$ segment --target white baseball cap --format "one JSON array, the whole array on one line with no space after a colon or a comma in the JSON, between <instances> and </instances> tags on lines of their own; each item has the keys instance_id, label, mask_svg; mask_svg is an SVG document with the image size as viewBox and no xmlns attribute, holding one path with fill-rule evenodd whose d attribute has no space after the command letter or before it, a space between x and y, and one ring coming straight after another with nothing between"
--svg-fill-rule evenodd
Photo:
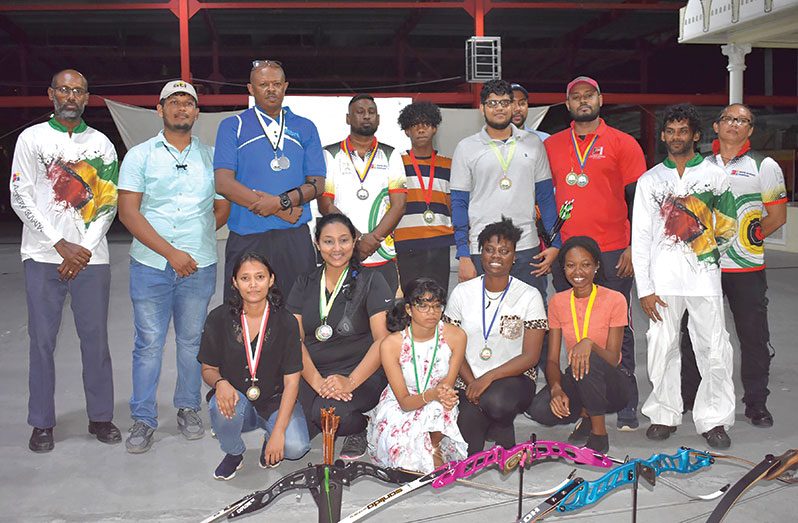
<instances>
[{"instance_id":1,"label":"white baseball cap","mask_svg":"<svg viewBox=\"0 0 798 523\"><path fill-rule=\"evenodd\" d=\"M174 80L167 83L163 88L160 94L160 100L163 100L176 93L185 93L191 95L198 102L198 97L195 89L191 84L181 80Z\"/></svg>"}]
</instances>

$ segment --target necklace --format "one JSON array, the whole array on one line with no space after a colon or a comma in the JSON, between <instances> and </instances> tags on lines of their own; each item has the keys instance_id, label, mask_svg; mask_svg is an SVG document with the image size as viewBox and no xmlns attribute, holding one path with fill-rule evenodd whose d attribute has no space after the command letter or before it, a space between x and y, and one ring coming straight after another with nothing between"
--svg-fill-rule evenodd
<instances>
[{"instance_id":1,"label":"necklace","mask_svg":"<svg viewBox=\"0 0 798 523\"><path fill-rule=\"evenodd\" d=\"M423 391L420 387L420 384L417 366L415 348L415 344L412 329L412 323L408 328L411 342L412 360L414 370L416 387L416 393L420 394L425 391L429 383L433 369L439 344L438 327L436 324L434 336L435 340L435 345L425 381Z\"/></svg>"},{"instance_id":2,"label":"necklace","mask_svg":"<svg viewBox=\"0 0 798 523\"><path fill-rule=\"evenodd\" d=\"M183 157L182 160L175 156L168 147L166 143L163 143L163 145L166 150L176 163L175 167L179 170L187 170L188 165L187 164L187 158L190 152L193 141L192 140L187 148Z\"/></svg>"}]
</instances>

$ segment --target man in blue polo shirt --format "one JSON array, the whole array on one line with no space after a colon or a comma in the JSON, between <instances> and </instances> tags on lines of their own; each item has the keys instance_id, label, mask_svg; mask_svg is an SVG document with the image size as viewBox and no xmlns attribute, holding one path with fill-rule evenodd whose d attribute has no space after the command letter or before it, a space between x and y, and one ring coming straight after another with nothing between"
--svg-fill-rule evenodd
<instances>
[{"instance_id":1,"label":"man in blue polo shirt","mask_svg":"<svg viewBox=\"0 0 798 523\"><path fill-rule=\"evenodd\" d=\"M130 294L134 310L133 391L129 403L134 424L126 441L126 450L131 453L144 453L151 447L158 423L156 396L166 335L173 316L176 343L177 377L173 401L180 431L189 440L201 438L205 432L198 413L201 403L201 366L197 359L202 331L209 302L216 289L217 257L215 230L224 224L230 210L230 203L215 194L212 164L213 150L190 132L199 115L197 95L192 85L179 79L166 84L161 92L157 110L163 121L164 128L157 136L131 149L123 160L119 181L119 218L134 236L130 252Z\"/></svg>"},{"instance_id":2,"label":"man in blue polo shirt","mask_svg":"<svg viewBox=\"0 0 798 523\"><path fill-rule=\"evenodd\" d=\"M225 299L229 298L232 267L238 258L247 251L256 251L266 256L274 269L277 285L285 294L289 293L296 277L315 268L315 256L307 224L312 219L308 203L323 192L326 169L318 132L314 124L308 119L298 116L282 105L288 84L281 62L266 60L255 60L250 74L249 93L254 97L256 105L240 114L227 118L220 124L217 134L214 162L216 190L233 203L228 225L230 232L225 251Z\"/></svg>"}]
</instances>

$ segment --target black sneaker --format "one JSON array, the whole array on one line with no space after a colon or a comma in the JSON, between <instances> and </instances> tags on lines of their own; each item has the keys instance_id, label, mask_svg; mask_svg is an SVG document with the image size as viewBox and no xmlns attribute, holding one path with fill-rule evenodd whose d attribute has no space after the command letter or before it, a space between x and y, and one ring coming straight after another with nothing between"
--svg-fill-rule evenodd
<instances>
[{"instance_id":1,"label":"black sneaker","mask_svg":"<svg viewBox=\"0 0 798 523\"><path fill-rule=\"evenodd\" d=\"M646 433L646 437L651 440L660 441L664 440L669 438L671 434L676 431L676 426L668 426L660 424L651 424Z\"/></svg>"},{"instance_id":2,"label":"black sneaker","mask_svg":"<svg viewBox=\"0 0 798 523\"><path fill-rule=\"evenodd\" d=\"M707 441L707 443L710 447L718 449L727 449L731 446L731 441L723 426L716 426L709 431L702 434L702 435Z\"/></svg>"},{"instance_id":3,"label":"black sneaker","mask_svg":"<svg viewBox=\"0 0 798 523\"><path fill-rule=\"evenodd\" d=\"M88 427L88 432L93 435L101 442L109 444L116 444L121 442L121 434L118 428L110 421L104 422L98 422L90 421Z\"/></svg>"},{"instance_id":4,"label":"black sneaker","mask_svg":"<svg viewBox=\"0 0 798 523\"><path fill-rule=\"evenodd\" d=\"M595 451L596 452L602 454L606 454L609 449L608 435L596 435L591 432L584 446Z\"/></svg>"},{"instance_id":5,"label":"black sneaker","mask_svg":"<svg viewBox=\"0 0 798 523\"><path fill-rule=\"evenodd\" d=\"M591 421L589 417L581 417L576 423L574 429L567 439L569 443L580 446L584 446L588 439L591 433L592 425Z\"/></svg>"},{"instance_id":6,"label":"black sneaker","mask_svg":"<svg viewBox=\"0 0 798 523\"><path fill-rule=\"evenodd\" d=\"M225 456L214 472L214 478L221 480L229 480L235 477L236 472L243 467L243 455L236 455L226 454Z\"/></svg>"},{"instance_id":7,"label":"black sneaker","mask_svg":"<svg viewBox=\"0 0 798 523\"><path fill-rule=\"evenodd\" d=\"M266 462L265 457L265 451L268 441L268 440L265 436L264 438L259 458L259 467L266 469L278 467L281 462L279 461L274 464L270 464Z\"/></svg>"},{"instance_id":8,"label":"black sneaker","mask_svg":"<svg viewBox=\"0 0 798 523\"><path fill-rule=\"evenodd\" d=\"M750 419L751 423L755 426L768 428L773 426L773 418L771 413L769 412L764 403L759 403L757 404L747 405L745 411L745 416Z\"/></svg>"},{"instance_id":9,"label":"black sneaker","mask_svg":"<svg viewBox=\"0 0 798 523\"><path fill-rule=\"evenodd\" d=\"M41 453L52 451L54 446L53 428L38 428L34 427L29 441L29 449L34 452Z\"/></svg>"},{"instance_id":10,"label":"black sneaker","mask_svg":"<svg viewBox=\"0 0 798 523\"><path fill-rule=\"evenodd\" d=\"M359 433L347 436L345 438L340 454L340 458L347 460L355 460L361 458L367 452L367 445L366 432L365 430Z\"/></svg>"}]
</instances>

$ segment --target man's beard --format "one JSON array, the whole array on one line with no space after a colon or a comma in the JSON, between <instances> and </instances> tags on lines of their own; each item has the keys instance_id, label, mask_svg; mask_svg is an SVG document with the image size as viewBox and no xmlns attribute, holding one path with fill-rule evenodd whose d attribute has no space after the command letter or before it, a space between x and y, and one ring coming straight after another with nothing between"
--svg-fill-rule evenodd
<instances>
[{"instance_id":1,"label":"man's beard","mask_svg":"<svg viewBox=\"0 0 798 523\"><path fill-rule=\"evenodd\" d=\"M575 122L590 122L595 120L599 115L599 110L597 107L594 111L592 107L590 113L581 113L572 111L568 111Z\"/></svg>"},{"instance_id":2,"label":"man's beard","mask_svg":"<svg viewBox=\"0 0 798 523\"><path fill-rule=\"evenodd\" d=\"M54 100L54 112L55 116L61 119L68 120L77 120L82 116L84 108L79 105L78 104L76 109L66 109L63 107L67 104L61 104L56 100Z\"/></svg>"},{"instance_id":3,"label":"man's beard","mask_svg":"<svg viewBox=\"0 0 798 523\"><path fill-rule=\"evenodd\" d=\"M351 128L352 133L357 135L369 137L375 135L377 130L377 126L362 126L357 128L353 127Z\"/></svg>"},{"instance_id":4,"label":"man's beard","mask_svg":"<svg viewBox=\"0 0 798 523\"><path fill-rule=\"evenodd\" d=\"M507 128L512 122L512 118L508 119L505 123L500 122L492 121L486 118L486 124L490 127L496 130L503 130Z\"/></svg>"},{"instance_id":5,"label":"man's beard","mask_svg":"<svg viewBox=\"0 0 798 523\"><path fill-rule=\"evenodd\" d=\"M169 130L174 131L178 131L183 132L192 130L193 123L187 123L173 124L169 124L165 123L165 127Z\"/></svg>"},{"instance_id":6,"label":"man's beard","mask_svg":"<svg viewBox=\"0 0 798 523\"><path fill-rule=\"evenodd\" d=\"M693 154L694 152L691 142L676 142L674 143L666 143L666 148L669 154L673 156L684 156Z\"/></svg>"}]
</instances>

